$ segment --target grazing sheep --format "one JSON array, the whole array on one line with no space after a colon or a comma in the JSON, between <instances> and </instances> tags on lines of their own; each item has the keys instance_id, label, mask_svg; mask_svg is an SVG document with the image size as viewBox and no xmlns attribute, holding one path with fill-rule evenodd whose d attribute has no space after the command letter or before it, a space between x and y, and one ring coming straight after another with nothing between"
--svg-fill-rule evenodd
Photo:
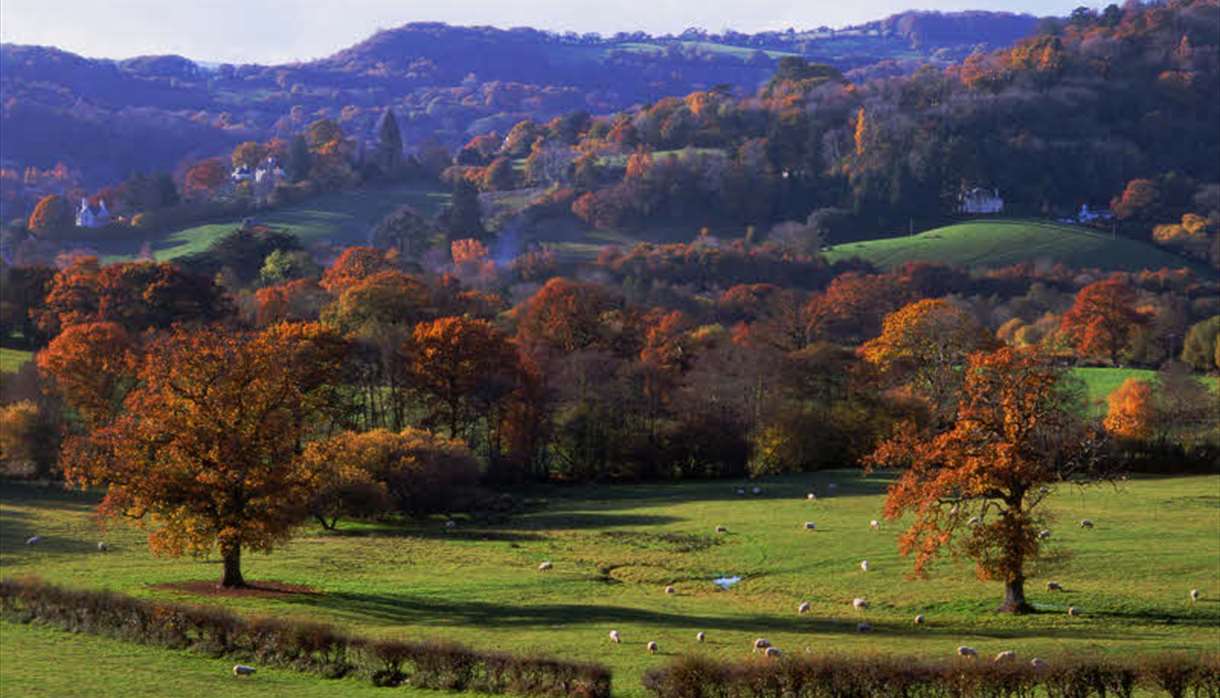
<instances>
[{"instance_id":1,"label":"grazing sheep","mask_svg":"<svg viewBox=\"0 0 1220 698\"><path fill-rule=\"evenodd\" d=\"M1048 540L1051 536L1051 531L1043 529L1039 532L1037 536L1039 540Z\"/></svg>"},{"instance_id":2,"label":"grazing sheep","mask_svg":"<svg viewBox=\"0 0 1220 698\"><path fill-rule=\"evenodd\" d=\"M1036 658L1031 659L1030 664L1034 669L1039 671L1044 670L1049 667L1048 663L1040 658L1034 657Z\"/></svg>"},{"instance_id":3,"label":"grazing sheep","mask_svg":"<svg viewBox=\"0 0 1220 698\"><path fill-rule=\"evenodd\" d=\"M812 501L817 499L816 494L812 492L811 492L806 495L806 499Z\"/></svg>"},{"instance_id":4,"label":"grazing sheep","mask_svg":"<svg viewBox=\"0 0 1220 698\"><path fill-rule=\"evenodd\" d=\"M871 529L875 530L879 530L880 525L879 521L874 519L875 520L870 520L869 525Z\"/></svg>"},{"instance_id":5,"label":"grazing sheep","mask_svg":"<svg viewBox=\"0 0 1220 698\"><path fill-rule=\"evenodd\" d=\"M761 495L763 491L761 487L756 486L752 488L752 494L757 495Z\"/></svg>"},{"instance_id":6,"label":"grazing sheep","mask_svg":"<svg viewBox=\"0 0 1220 698\"><path fill-rule=\"evenodd\" d=\"M806 521L803 526L805 530L816 530L816 526L814 522Z\"/></svg>"},{"instance_id":7,"label":"grazing sheep","mask_svg":"<svg viewBox=\"0 0 1220 698\"><path fill-rule=\"evenodd\" d=\"M1075 607L1069 607L1067 610L1068 616L1075 617L1080 615L1080 610Z\"/></svg>"},{"instance_id":8,"label":"grazing sheep","mask_svg":"<svg viewBox=\"0 0 1220 698\"><path fill-rule=\"evenodd\" d=\"M803 614L807 613L811 610L811 606L810 602L801 602L798 606L798 614Z\"/></svg>"},{"instance_id":9,"label":"grazing sheep","mask_svg":"<svg viewBox=\"0 0 1220 698\"><path fill-rule=\"evenodd\" d=\"M978 656L976 650L968 646L959 646L957 649L957 653L959 656L976 658Z\"/></svg>"},{"instance_id":10,"label":"grazing sheep","mask_svg":"<svg viewBox=\"0 0 1220 698\"><path fill-rule=\"evenodd\" d=\"M757 638L753 643L753 651L756 652L760 650L765 650L770 647L771 647L771 643L767 639L763 638Z\"/></svg>"},{"instance_id":11,"label":"grazing sheep","mask_svg":"<svg viewBox=\"0 0 1220 698\"><path fill-rule=\"evenodd\" d=\"M1080 528L1091 529L1094 527L1094 523L1089 519L1084 519L1080 521Z\"/></svg>"},{"instance_id":12,"label":"grazing sheep","mask_svg":"<svg viewBox=\"0 0 1220 698\"><path fill-rule=\"evenodd\" d=\"M857 632L862 633L867 633L873 630L872 625L866 622L862 622L857 624Z\"/></svg>"},{"instance_id":13,"label":"grazing sheep","mask_svg":"<svg viewBox=\"0 0 1220 698\"><path fill-rule=\"evenodd\" d=\"M864 560L860 562L860 567L862 571L867 572L869 571L869 560Z\"/></svg>"},{"instance_id":14,"label":"grazing sheep","mask_svg":"<svg viewBox=\"0 0 1220 698\"><path fill-rule=\"evenodd\" d=\"M98 542L97 547L98 552L106 552L109 550L109 546L104 542Z\"/></svg>"},{"instance_id":15,"label":"grazing sheep","mask_svg":"<svg viewBox=\"0 0 1220 698\"><path fill-rule=\"evenodd\" d=\"M234 676L248 676L252 675L256 672L256 668L247 665L237 664L232 669Z\"/></svg>"},{"instance_id":16,"label":"grazing sheep","mask_svg":"<svg viewBox=\"0 0 1220 698\"><path fill-rule=\"evenodd\" d=\"M1003 662L1012 661L1016 659L1016 652L1011 650L999 652L994 658L994 662L998 663Z\"/></svg>"},{"instance_id":17,"label":"grazing sheep","mask_svg":"<svg viewBox=\"0 0 1220 698\"><path fill-rule=\"evenodd\" d=\"M617 644L621 642L620 633L616 630L611 630L609 633L609 638L612 642Z\"/></svg>"},{"instance_id":18,"label":"grazing sheep","mask_svg":"<svg viewBox=\"0 0 1220 698\"><path fill-rule=\"evenodd\" d=\"M657 642L653 641L649 641L646 646L647 651L651 654L655 654L659 650Z\"/></svg>"},{"instance_id":19,"label":"grazing sheep","mask_svg":"<svg viewBox=\"0 0 1220 698\"><path fill-rule=\"evenodd\" d=\"M1197 589L1190 589L1189 596L1192 602L1197 602L1201 595L1200 591Z\"/></svg>"},{"instance_id":20,"label":"grazing sheep","mask_svg":"<svg viewBox=\"0 0 1220 698\"><path fill-rule=\"evenodd\" d=\"M668 595L672 595L677 593L676 587L672 586L666 586L664 592Z\"/></svg>"},{"instance_id":21,"label":"grazing sheep","mask_svg":"<svg viewBox=\"0 0 1220 698\"><path fill-rule=\"evenodd\" d=\"M764 654L767 657L772 657L777 658L782 655L782 651L777 648L773 647L766 647Z\"/></svg>"},{"instance_id":22,"label":"grazing sheep","mask_svg":"<svg viewBox=\"0 0 1220 698\"><path fill-rule=\"evenodd\" d=\"M450 529L455 528L456 524L457 523L451 520L446 520L444 526L445 524L445 528Z\"/></svg>"},{"instance_id":23,"label":"grazing sheep","mask_svg":"<svg viewBox=\"0 0 1220 698\"><path fill-rule=\"evenodd\" d=\"M704 632L700 631L701 632L697 632L696 637L697 642L701 642L700 643L704 642L706 637Z\"/></svg>"},{"instance_id":24,"label":"grazing sheep","mask_svg":"<svg viewBox=\"0 0 1220 698\"><path fill-rule=\"evenodd\" d=\"M41 536L36 535L27 539L26 545L33 545L38 544L42 540Z\"/></svg>"},{"instance_id":25,"label":"grazing sheep","mask_svg":"<svg viewBox=\"0 0 1220 698\"><path fill-rule=\"evenodd\" d=\"M914 624L924 624L926 619L924 615L920 614L914 618Z\"/></svg>"},{"instance_id":26,"label":"grazing sheep","mask_svg":"<svg viewBox=\"0 0 1220 698\"><path fill-rule=\"evenodd\" d=\"M861 597L856 597L852 602L853 607L857 610L864 610L868 608L869 604L866 599Z\"/></svg>"},{"instance_id":27,"label":"grazing sheep","mask_svg":"<svg viewBox=\"0 0 1220 698\"><path fill-rule=\"evenodd\" d=\"M722 525L717 525L714 531L718 534L723 534L727 533L727 527L726 527Z\"/></svg>"},{"instance_id":28,"label":"grazing sheep","mask_svg":"<svg viewBox=\"0 0 1220 698\"><path fill-rule=\"evenodd\" d=\"M1048 591L1064 591L1062 585L1057 582L1053 581L1048 581L1046 586Z\"/></svg>"},{"instance_id":29,"label":"grazing sheep","mask_svg":"<svg viewBox=\"0 0 1220 698\"><path fill-rule=\"evenodd\" d=\"M544 561L538 565L538 571L546 571L551 570L553 566L550 561Z\"/></svg>"}]
</instances>

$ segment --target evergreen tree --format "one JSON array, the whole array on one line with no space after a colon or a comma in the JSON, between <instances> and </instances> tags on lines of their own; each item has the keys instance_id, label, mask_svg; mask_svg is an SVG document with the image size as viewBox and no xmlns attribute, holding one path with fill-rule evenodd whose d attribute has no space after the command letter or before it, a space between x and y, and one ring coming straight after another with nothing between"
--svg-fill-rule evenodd
<instances>
[{"instance_id":1,"label":"evergreen tree","mask_svg":"<svg viewBox=\"0 0 1220 698\"><path fill-rule=\"evenodd\" d=\"M287 161L287 172L290 178L294 182L302 181L308 177L311 165L311 156L308 143L303 135L298 134L292 138L289 147Z\"/></svg>"},{"instance_id":2,"label":"evergreen tree","mask_svg":"<svg viewBox=\"0 0 1220 698\"><path fill-rule=\"evenodd\" d=\"M458 180L453 189L451 202L443 217L443 224L449 241L468 238L482 239L486 233L483 224L478 193L475 185L463 178Z\"/></svg>"},{"instance_id":3,"label":"evergreen tree","mask_svg":"<svg viewBox=\"0 0 1220 698\"><path fill-rule=\"evenodd\" d=\"M403 142L396 118L392 110L387 109L379 121L377 130L378 138L376 157L376 163L383 173L390 177L401 170L402 161Z\"/></svg>"}]
</instances>

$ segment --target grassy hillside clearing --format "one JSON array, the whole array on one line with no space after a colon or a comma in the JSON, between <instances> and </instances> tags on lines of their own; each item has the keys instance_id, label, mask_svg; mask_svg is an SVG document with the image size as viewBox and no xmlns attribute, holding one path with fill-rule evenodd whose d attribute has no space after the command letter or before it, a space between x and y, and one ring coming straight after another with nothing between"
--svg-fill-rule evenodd
<instances>
[{"instance_id":1,"label":"grassy hillside clearing","mask_svg":"<svg viewBox=\"0 0 1220 698\"><path fill-rule=\"evenodd\" d=\"M909 261L937 262L968 267L1003 266L1024 262L1062 263L1077 268L1098 268L1117 271L1189 267L1210 275L1216 274L1202 265L1149 244L1124 238L1116 238L1080 227L1028 220L978 220L925 231L913 236L880 239L834 245L826 255L832 261L858 256L882 267L895 267Z\"/></svg>"},{"instance_id":2,"label":"grassy hillside clearing","mask_svg":"<svg viewBox=\"0 0 1220 698\"><path fill-rule=\"evenodd\" d=\"M1001 594L998 584L975 581L969 564L946 562L926 581L909 581L909 563L895 552L896 523L871 531L867 522L879 516L887 475L840 471L763 480L761 496L736 496L734 482L542 488L529 493L534 509L498 525L476 525L459 518L454 530L435 520L402 528L346 523L336 535L309 528L275 555L248 555L247 578L310 585L319 594L220 598L175 591L162 585L217 577L217 561L157 559L149 555L142 533L122 526L100 533L92 513L96 497L25 485L0 487L0 575L38 574L51 581L200 603L220 603L242 612L324 620L373 636L450 639L480 648L545 653L606 663L615 671L616 695L641 696L640 674L676 653L703 652L722 658L744 658L754 637L763 636L787 651L878 652L948 657L959 644L975 645L983 655L1013 648L1024 656L1080 651L1124 653L1215 648L1220 610L1220 476L1142 479L1090 490L1063 487L1050 499L1054 548L1066 556L1032 572L1029 597L1042 613L1019 618L992 614ZM85 683L112 669L83 662L59 662L56 671ZM0 681L30 680L25 668L5 660ZM729 590L719 590L711 581L724 575L744 578ZM64 653L96 640L63 636ZM856 596L868 597L873 607L860 614L849 603ZM861 617L876 628L869 636L854 632ZM1048 578L1064 584L1066 593L1044 592ZM162 667L150 649L130 652ZM1204 600L1191 605L1186 592L1200 588ZM608 643L609 629L620 630L623 645ZM657 657L643 651L650 639L662 647ZM1097 523L1092 531L1075 525L1085 516ZM114 549L100 554L95 542L104 538ZM824 495L813 503L804 498L811 487ZM800 601L812 603L812 613L797 615ZM1067 617L1068 604L1083 609L1082 617ZM551 572L536 571L543 559L555 563ZM23 544L34 533L45 537L37 546ZM929 618L923 627L910 622L918 612ZM696 631L707 632L707 644L694 643ZM804 530L804 521L816 521L817 532ZM871 572L860 571L861 559L870 560ZM714 534L716 524L729 527L725 535Z\"/></svg>"},{"instance_id":3,"label":"grassy hillside clearing","mask_svg":"<svg viewBox=\"0 0 1220 698\"><path fill-rule=\"evenodd\" d=\"M32 360L32 352L23 350L0 347L0 374L15 373L27 362Z\"/></svg>"}]
</instances>

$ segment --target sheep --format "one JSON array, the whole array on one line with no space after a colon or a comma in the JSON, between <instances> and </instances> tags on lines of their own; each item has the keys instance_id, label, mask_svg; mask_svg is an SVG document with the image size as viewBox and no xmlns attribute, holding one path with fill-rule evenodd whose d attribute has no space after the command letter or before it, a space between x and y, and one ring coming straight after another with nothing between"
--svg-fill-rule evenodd
<instances>
[{"instance_id":1,"label":"sheep","mask_svg":"<svg viewBox=\"0 0 1220 698\"><path fill-rule=\"evenodd\" d=\"M764 492L763 491L761 487L756 486L752 488L752 494L755 495L760 495Z\"/></svg>"},{"instance_id":2,"label":"sheep","mask_svg":"<svg viewBox=\"0 0 1220 698\"><path fill-rule=\"evenodd\" d=\"M798 614L803 614L808 613L811 609L811 603L806 601L802 602L798 605Z\"/></svg>"},{"instance_id":3,"label":"sheep","mask_svg":"<svg viewBox=\"0 0 1220 698\"><path fill-rule=\"evenodd\" d=\"M1049 666L1047 662L1040 658L1036 657L1030 660L1031 667L1038 671L1045 670Z\"/></svg>"},{"instance_id":4,"label":"sheep","mask_svg":"<svg viewBox=\"0 0 1220 698\"><path fill-rule=\"evenodd\" d=\"M880 526L879 520L870 520L869 525L872 530L879 530Z\"/></svg>"},{"instance_id":5,"label":"sheep","mask_svg":"<svg viewBox=\"0 0 1220 698\"><path fill-rule=\"evenodd\" d=\"M1089 519L1082 519L1079 524L1081 528L1090 529L1094 528L1094 523Z\"/></svg>"},{"instance_id":6,"label":"sheep","mask_svg":"<svg viewBox=\"0 0 1220 698\"><path fill-rule=\"evenodd\" d=\"M765 650L771 647L771 643L767 639L763 638L757 638L753 643L753 651L756 652L761 650Z\"/></svg>"},{"instance_id":7,"label":"sheep","mask_svg":"<svg viewBox=\"0 0 1220 698\"><path fill-rule=\"evenodd\" d=\"M446 520L448 521L445 521L444 525L446 529L452 529L456 527L456 522L455 522L451 520Z\"/></svg>"},{"instance_id":8,"label":"sheep","mask_svg":"<svg viewBox=\"0 0 1220 698\"><path fill-rule=\"evenodd\" d=\"M1007 650L999 653L994 657L994 662L998 663L1003 662L1012 661L1016 659L1016 652L1011 650Z\"/></svg>"},{"instance_id":9,"label":"sheep","mask_svg":"<svg viewBox=\"0 0 1220 698\"><path fill-rule=\"evenodd\" d=\"M651 654L657 653L659 648L657 642L653 641L649 641L646 646L647 651Z\"/></svg>"},{"instance_id":10,"label":"sheep","mask_svg":"<svg viewBox=\"0 0 1220 698\"><path fill-rule=\"evenodd\" d=\"M873 628L870 623L864 622L858 623L856 628L858 633L867 633L871 632Z\"/></svg>"},{"instance_id":11,"label":"sheep","mask_svg":"<svg viewBox=\"0 0 1220 698\"><path fill-rule=\"evenodd\" d=\"M777 648L773 647L767 647L764 652L765 657L770 657L777 658L782 656L782 651Z\"/></svg>"},{"instance_id":12,"label":"sheep","mask_svg":"<svg viewBox=\"0 0 1220 698\"><path fill-rule=\"evenodd\" d=\"M805 530L816 530L816 526L814 522L806 521L803 525Z\"/></svg>"},{"instance_id":13,"label":"sheep","mask_svg":"<svg viewBox=\"0 0 1220 698\"><path fill-rule=\"evenodd\" d=\"M1057 582L1053 581L1048 581L1046 586L1048 591L1064 591L1062 585Z\"/></svg>"},{"instance_id":14,"label":"sheep","mask_svg":"<svg viewBox=\"0 0 1220 698\"><path fill-rule=\"evenodd\" d=\"M959 656L977 658L978 655L976 650L974 648L967 646L959 646L957 649L957 653Z\"/></svg>"},{"instance_id":15,"label":"sheep","mask_svg":"<svg viewBox=\"0 0 1220 698\"><path fill-rule=\"evenodd\" d=\"M234 675L239 677L244 676L251 676L256 672L256 668L246 665L238 664L233 667L232 671Z\"/></svg>"},{"instance_id":16,"label":"sheep","mask_svg":"<svg viewBox=\"0 0 1220 698\"><path fill-rule=\"evenodd\" d=\"M1040 540L1046 540L1050 538L1052 534L1050 530L1043 529L1039 532L1037 538Z\"/></svg>"},{"instance_id":17,"label":"sheep","mask_svg":"<svg viewBox=\"0 0 1220 698\"><path fill-rule=\"evenodd\" d=\"M612 630L608 632L610 641L617 644L621 642L620 633L616 630Z\"/></svg>"},{"instance_id":18,"label":"sheep","mask_svg":"<svg viewBox=\"0 0 1220 698\"><path fill-rule=\"evenodd\" d=\"M670 585L665 587L664 593L668 595L673 595L678 592L674 586Z\"/></svg>"},{"instance_id":19,"label":"sheep","mask_svg":"<svg viewBox=\"0 0 1220 698\"><path fill-rule=\"evenodd\" d=\"M704 632L701 631L696 633L696 640L701 643L704 642L706 637Z\"/></svg>"},{"instance_id":20,"label":"sheep","mask_svg":"<svg viewBox=\"0 0 1220 698\"><path fill-rule=\"evenodd\" d=\"M1068 615L1072 617L1076 617L1080 615L1080 610L1073 606L1068 608L1067 611Z\"/></svg>"},{"instance_id":21,"label":"sheep","mask_svg":"<svg viewBox=\"0 0 1220 698\"><path fill-rule=\"evenodd\" d=\"M817 497L815 493L811 492L806 495L806 499L810 501L813 501L817 499Z\"/></svg>"},{"instance_id":22,"label":"sheep","mask_svg":"<svg viewBox=\"0 0 1220 698\"><path fill-rule=\"evenodd\" d=\"M544 561L538 565L538 571L546 571L551 570L553 566L550 561Z\"/></svg>"},{"instance_id":23,"label":"sheep","mask_svg":"<svg viewBox=\"0 0 1220 698\"><path fill-rule=\"evenodd\" d=\"M869 603L866 599L861 597L856 597L852 602L853 607L857 610L864 610L869 607Z\"/></svg>"},{"instance_id":24,"label":"sheep","mask_svg":"<svg viewBox=\"0 0 1220 698\"><path fill-rule=\"evenodd\" d=\"M718 534L723 534L727 533L727 527L726 527L722 525L717 525L714 531Z\"/></svg>"},{"instance_id":25,"label":"sheep","mask_svg":"<svg viewBox=\"0 0 1220 698\"><path fill-rule=\"evenodd\" d=\"M1201 595L1200 591L1197 589L1190 589L1189 596L1192 602L1197 602Z\"/></svg>"},{"instance_id":26,"label":"sheep","mask_svg":"<svg viewBox=\"0 0 1220 698\"><path fill-rule=\"evenodd\" d=\"M109 548L108 544L104 542L97 542L97 550L100 552L108 552Z\"/></svg>"},{"instance_id":27,"label":"sheep","mask_svg":"<svg viewBox=\"0 0 1220 698\"><path fill-rule=\"evenodd\" d=\"M745 496L746 492L744 488L737 488L736 491L736 495L741 496Z\"/></svg>"},{"instance_id":28,"label":"sheep","mask_svg":"<svg viewBox=\"0 0 1220 698\"><path fill-rule=\"evenodd\" d=\"M918 614L914 619L914 624L924 624L926 620L924 614Z\"/></svg>"},{"instance_id":29,"label":"sheep","mask_svg":"<svg viewBox=\"0 0 1220 698\"><path fill-rule=\"evenodd\" d=\"M27 539L26 545L34 545L39 543L43 539L38 534Z\"/></svg>"},{"instance_id":30,"label":"sheep","mask_svg":"<svg viewBox=\"0 0 1220 698\"><path fill-rule=\"evenodd\" d=\"M869 560L861 560L860 567L863 572L869 572Z\"/></svg>"}]
</instances>

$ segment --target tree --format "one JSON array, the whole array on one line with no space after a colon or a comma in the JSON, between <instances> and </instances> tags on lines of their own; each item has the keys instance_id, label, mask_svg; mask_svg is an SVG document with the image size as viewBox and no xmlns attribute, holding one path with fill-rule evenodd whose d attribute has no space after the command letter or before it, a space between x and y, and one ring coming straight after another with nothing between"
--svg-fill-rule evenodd
<instances>
[{"instance_id":1,"label":"tree","mask_svg":"<svg viewBox=\"0 0 1220 698\"><path fill-rule=\"evenodd\" d=\"M394 176L402 167L403 141L396 118L392 109L387 108L380 119L377 127L378 141L376 155L376 161L379 168L388 176Z\"/></svg>"},{"instance_id":2,"label":"tree","mask_svg":"<svg viewBox=\"0 0 1220 698\"><path fill-rule=\"evenodd\" d=\"M416 325L402 352L408 361L409 381L423 396L429 412L425 425L444 424L452 438L459 438L476 422L513 389L516 353L507 336L488 321L463 317L445 317Z\"/></svg>"},{"instance_id":3,"label":"tree","mask_svg":"<svg viewBox=\"0 0 1220 698\"><path fill-rule=\"evenodd\" d=\"M126 516L151 526L150 546L156 553L202 555L219 548L223 563L222 587L245 586L240 562L243 550L272 551L302 521L315 481L299 457L303 444L338 399L333 386L340 374L346 349L341 339L318 324L280 324L257 333L236 333L214 326L192 330L177 328L152 340L138 373L139 386L124 401L124 410L113 421L72 442L61 459L68 481L82 487L106 487L107 493L99 511L108 517Z\"/></svg>"},{"instance_id":4,"label":"tree","mask_svg":"<svg viewBox=\"0 0 1220 698\"><path fill-rule=\"evenodd\" d=\"M308 178L312 163L312 158L307 141L303 135L298 134L291 139L288 149L286 171L290 179L294 182L299 182Z\"/></svg>"},{"instance_id":5,"label":"tree","mask_svg":"<svg viewBox=\"0 0 1220 698\"><path fill-rule=\"evenodd\" d=\"M184 177L184 187L187 195L200 195L209 196L213 194L228 181L229 172L223 161L214 158L202 161L190 167Z\"/></svg>"},{"instance_id":6,"label":"tree","mask_svg":"<svg viewBox=\"0 0 1220 698\"><path fill-rule=\"evenodd\" d=\"M601 316L612 307L611 299L603 288L594 284L576 282L560 277L551 279L516 311L518 320L517 337L523 346L567 354L591 347L601 341L606 333Z\"/></svg>"},{"instance_id":7,"label":"tree","mask_svg":"<svg viewBox=\"0 0 1220 698\"><path fill-rule=\"evenodd\" d=\"M1102 424L1108 432L1117 437L1134 440L1145 440L1150 438L1155 428L1156 414L1152 388L1149 382L1129 377L1107 397L1108 410Z\"/></svg>"},{"instance_id":8,"label":"tree","mask_svg":"<svg viewBox=\"0 0 1220 698\"><path fill-rule=\"evenodd\" d=\"M375 337L390 329L415 323L431 313L431 300L428 287L419 279L398 271L391 270L377 273L346 288L335 302L323 310L322 316L325 321L347 334L369 337Z\"/></svg>"},{"instance_id":9,"label":"tree","mask_svg":"<svg viewBox=\"0 0 1220 698\"><path fill-rule=\"evenodd\" d=\"M361 433L344 431L323 440L313 441L306 446L301 460L312 476L312 493L308 505L309 512L326 530L333 530L342 516L364 517L375 516L391 510L391 501L385 484L375 479L373 471L381 466L375 449L375 438Z\"/></svg>"},{"instance_id":10,"label":"tree","mask_svg":"<svg viewBox=\"0 0 1220 698\"><path fill-rule=\"evenodd\" d=\"M291 250L278 247L265 256L259 275L260 282L265 285L271 285L302 278L309 277L316 279L321 271L319 266L308 252L304 250Z\"/></svg>"},{"instance_id":11,"label":"tree","mask_svg":"<svg viewBox=\"0 0 1220 698\"><path fill-rule=\"evenodd\" d=\"M1147 318L1135 308L1136 292L1118 276L1084 286L1077 294L1073 305L1062 318L1061 329L1072 339L1078 352L1082 355L1108 359L1112 365L1117 365L1120 355L1129 345L1137 329L1147 323Z\"/></svg>"},{"instance_id":12,"label":"tree","mask_svg":"<svg viewBox=\"0 0 1220 698\"><path fill-rule=\"evenodd\" d=\"M361 246L347 247L325 271L319 284L324 290L337 295L356 283L380 272L394 270L394 265L387 257L386 252L373 247Z\"/></svg>"},{"instance_id":13,"label":"tree","mask_svg":"<svg viewBox=\"0 0 1220 698\"><path fill-rule=\"evenodd\" d=\"M94 427L110 422L118 415L127 392L134 386L137 361L137 349L134 341L122 326L113 322L94 322L71 325L55 338L44 350L38 353L36 361L40 371L52 378L54 389L81 417L87 426Z\"/></svg>"},{"instance_id":14,"label":"tree","mask_svg":"<svg viewBox=\"0 0 1220 698\"><path fill-rule=\"evenodd\" d=\"M405 204L396 209L381 220L373 230L372 243L379 247L396 249L401 259L408 260L416 259L430 247L434 233L434 227L412 207Z\"/></svg>"},{"instance_id":15,"label":"tree","mask_svg":"<svg viewBox=\"0 0 1220 698\"><path fill-rule=\"evenodd\" d=\"M483 225L481 208L477 188L463 177L454 183L450 205L441 218L449 240L468 238L482 239L486 233Z\"/></svg>"},{"instance_id":16,"label":"tree","mask_svg":"<svg viewBox=\"0 0 1220 698\"><path fill-rule=\"evenodd\" d=\"M1186 335L1181 357L1182 361L1201 371L1212 371L1220 369L1220 314L1191 325Z\"/></svg>"},{"instance_id":17,"label":"tree","mask_svg":"<svg viewBox=\"0 0 1220 698\"><path fill-rule=\"evenodd\" d=\"M1045 521L1039 508L1052 484L1066 482L1081 484L1107 478L1094 455L1096 441L1082 420L1082 386L1039 354L1006 348L989 353L981 352L970 355L954 424L949 430L930 436L902 430L878 447L868 461L873 464L909 464L889 490L883 513L892 521L909 514L915 518L899 540L900 553L914 556L914 574L923 576L931 562L946 549L973 558L979 579L1003 581L1006 595L998 611L1020 613L1032 610L1025 597L1026 565L1043 553L1038 533Z\"/></svg>"},{"instance_id":18,"label":"tree","mask_svg":"<svg viewBox=\"0 0 1220 698\"><path fill-rule=\"evenodd\" d=\"M255 168L268 156L269 152L267 147L255 141L246 141L236 146L231 153L231 162L234 167L243 167Z\"/></svg>"},{"instance_id":19,"label":"tree","mask_svg":"<svg viewBox=\"0 0 1220 698\"><path fill-rule=\"evenodd\" d=\"M42 238L51 238L69 231L75 226L75 214L72 206L64 197L57 195L48 195L39 200L28 220L27 227L36 236Z\"/></svg>"}]
</instances>

